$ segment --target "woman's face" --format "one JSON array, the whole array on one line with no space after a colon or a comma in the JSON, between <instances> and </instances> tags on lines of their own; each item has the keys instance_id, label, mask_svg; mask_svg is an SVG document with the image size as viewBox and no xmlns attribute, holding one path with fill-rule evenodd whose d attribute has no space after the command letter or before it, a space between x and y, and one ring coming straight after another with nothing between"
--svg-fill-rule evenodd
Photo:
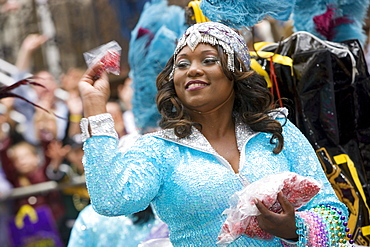
<instances>
[{"instance_id":1,"label":"woman's face","mask_svg":"<svg viewBox=\"0 0 370 247\"><path fill-rule=\"evenodd\" d=\"M200 112L207 112L214 109L226 101L233 91L233 82L227 78L223 71L221 66L218 52L216 48L208 44L199 44L193 52L188 46L185 46L178 54L175 61L174 82L175 90L177 95L186 108Z\"/></svg>"}]
</instances>

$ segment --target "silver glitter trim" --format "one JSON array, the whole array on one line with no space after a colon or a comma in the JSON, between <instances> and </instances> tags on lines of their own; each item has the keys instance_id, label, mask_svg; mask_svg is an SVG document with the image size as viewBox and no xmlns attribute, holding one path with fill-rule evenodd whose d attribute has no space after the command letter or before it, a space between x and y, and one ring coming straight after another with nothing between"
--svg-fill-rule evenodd
<instances>
[{"instance_id":1,"label":"silver glitter trim","mask_svg":"<svg viewBox=\"0 0 370 247\"><path fill-rule=\"evenodd\" d=\"M228 62L228 69L233 72L235 71L234 62L234 50L229 45L222 41L217 39L216 38L212 36L207 34L201 35L200 34L196 29L195 31L197 32L191 34L185 39L180 40L180 41L175 52L176 55L181 49L187 45L188 45L191 50L194 51L196 47L199 43L204 43L211 44L212 46L216 45L216 44L221 46L226 54L227 54ZM175 66L175 62L174 65L173 70L174 72Z\"/></svg>"},{"instance_id":2,"label":"silver glitter trim","mask_svg":"<svg viewBox=\"0 0 370 247\"><path fill-rule=\"evenodd\" d=\"M237 53L248 70L250 63L250 59L249 52L247 46L241 36L234 31L230 28L220 23L214 22L206 22L202 23L198 23L188 28L184 35L180 38L176 48L174 52L174 59L176 59L176 55L180 52L181 49L188 45L193 52L199 43L207 43L213 45L220 45L224 50L228 57L228 69L233 72L235 71L234 64L234 53ZM175 67L175 60L174 65L172 70L170 74L170 79L174 79L173 78Z\"/></svg>"},{"instance_id":3,"label":"silver glitter trim","mask_svg":"<svg viewBox=\"0 0 370 247\"><path fill-rule=\"evenodd\" d=\"M148 135L152 135L157 137L163 139L170 141L189 147L208 153L219 156L220 155L216 152L208 141L200 131L194 127L192 127L192 132L189 136L184 138L180 138L176 136L173 129L168 129L162 130L148 134ZM237 118L236 120L235 129L236 138L239 152L241 152L246 144L251 138L259 133L252 130L244 124ZM288 116L288 110L285 108L278 108L268 115L273 119L279 118L283 117Z\"/></svg>"},{"instance_id":4,"label":"silver glitter trim","mask_svg":"<svg viewBox=\"0 0 370 247\"><path fill-rule=\"evenodd\" d=\"M85 118L81 119L80 124L82 134L81 135L81 140L84 142L92 136L107 136L111 137L116 138L118 139L118 135L116 131L115 131L113 118L112 118L111 114L107 113L97 115L88 117L87 119ZM91 136L90 135L89 130L89 126L91 131Z\"/></svg>"},{"instance_id":5,"label":"silver glitter trim","mask_svg":"<svg viewBox=\"0 0 370 247\"><path fill-rule=\"evenodd\" d=\"M88 128L89 124L88 123L88 119L86 118L82 118L80 121L81 137L81 141L84 142L89 138L90 138L90 134Z\"/></svg>"},{"instance_id":6,"label":"silver glitter trim","mask_svg":"<svg viewBox=\"0 0 370 247\"><path fill-rule=\"evenodd\" d=\"M208 153L219 156L219 155L200 131L194 127L192 127L192 132L190 136L184 138L180 138L176 136L173 129L167 129L159 131L149 134L157 137L163 139L167 140L189 147ZM238 121L235 127L235 130L237 139L237 143L239 151L241 152L244 146L249 139L257 133L253 131L248 127L244 125Z\"/></svg>"},{"instance_id":7,"label":"silver glitter trim","mask_svg":"<svg viewBox=\"0 0 370 247\"><path fill-rule=\"evenodd\" d=\"M186 44L190 47L193 52L200 41L201 41L202 37L198 30L197 30L193 28L193 29L190 34L186 39Z\"/></svg>"}]
</instances>

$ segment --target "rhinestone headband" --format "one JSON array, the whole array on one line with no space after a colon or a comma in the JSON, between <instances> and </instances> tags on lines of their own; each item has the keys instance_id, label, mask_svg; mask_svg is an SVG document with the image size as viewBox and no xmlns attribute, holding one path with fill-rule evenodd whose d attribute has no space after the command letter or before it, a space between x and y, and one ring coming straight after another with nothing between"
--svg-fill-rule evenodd
<instances>
[{"instance_id":1,"label":"rhinestone headband","mask_svg":"<svg viewBox=\"0 0 370 247\"><path fill-rule=\"evenodd\" d=\"M244 64L247 69L248 69L250 65L250 61L249 52L246 44L241 36L229 27L223 24L216 22L205 22L201 23L197 23L187 29L184 35L180 38L176 48L174 52L174 59L176 59L176 55L180 52L182 48L188 45L193 52L199 43L207 43L213 45L220 45L223 49L227 55L228 59L228 63L227 65L229 70L235 72L234 63L234 54L236 53L240 58ZM173 78L174 71L175 67L174 67L169 78Z\"/></svg>"}]
</instances>

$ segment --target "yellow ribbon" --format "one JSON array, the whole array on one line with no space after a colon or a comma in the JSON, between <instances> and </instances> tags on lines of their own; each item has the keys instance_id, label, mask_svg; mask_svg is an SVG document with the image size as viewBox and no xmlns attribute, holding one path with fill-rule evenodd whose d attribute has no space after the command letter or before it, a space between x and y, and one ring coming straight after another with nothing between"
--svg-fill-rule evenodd
<instances>
[{"instance_id":1,"label":"yellow ribbon","mask_svg":"<svg viewBox=\"0 0 370 247\"><path fill-rule=\"evenodd\" d=\"M262 51L254 52L250 51L251 59L251 68L264 77L269 87L273 86L272 85L269 74L266 71L253 57L260 57L265 59L271 62L271 60L275 63L276 63L288 66L291 68L291 74L293 77L293 61L290 57L279 55L281 54L275 54L272 52L268 52Z\"/></svg>"},{"instance_id":2,"label":"yellow ribbon","mask_svg":"<svg viewBox=\"0 0 370 247\"><path fill-rule=\"evenodd\" d=\"M251 62L250 67L259 74L263 76L265 79L268 85L268 87L272 87L272 84L269 76L266 70L264 70L260 64L254 59L251 59Z\"/></svg>"},{"instance_id":3,"label":"yellow ribbon","mask_svg":"<svg viewBox=\"0 0 370 247\"><path fill-rule=\"evenodd\" d=\"M204 16L199 6L199 5L201 1L200 0L196 0L194 1L190 1L188 5L188 7L192 8L194 12L194 16L192 17L193 21L195 17L196 24L197 23L208 22L209 20L208 18Z\"/></svg>"},{"instance_id":4,"label":"yellow ribbon","mask_svg":"<svg viewBox=\"0 0 370 247\"><path fill-rule=\"evenodd\" d=\"M291 75L293 76L293 59L287 56L283 56L279 54L275 54L272 52L259 51L255 52L251 51L250 54L252 58L255 57L259 57L267 59L269 61L271 61L271 57L274 63L276 63L288 66L291 68Z\"/></svg>"}]
</instances>

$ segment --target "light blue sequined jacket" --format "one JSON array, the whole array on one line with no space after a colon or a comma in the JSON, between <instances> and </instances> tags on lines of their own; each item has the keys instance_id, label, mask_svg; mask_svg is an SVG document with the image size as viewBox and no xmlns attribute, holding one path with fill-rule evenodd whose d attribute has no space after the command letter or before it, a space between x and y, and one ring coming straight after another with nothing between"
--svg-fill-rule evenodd
<instances>
[{"instance_id":1,"label":"light blue sequined jacket","mask_svg":"<svg viewBox=\"0 0 370 247\"><path fill-rule=\"evenodd\" d=\"M230 165L224 158L217 154L202 134L194 128L192 135L187 138L180 139L175 136L172 130L164 130L141 137L130 150L123 154L116 150L118 140L112 137L112 131L107 129L113 126L109 114L103 114L89 118L93 136L85 141L84 146L85 155L84 160L86 179L92 203L96 211L104 215L127 215L144 209L151 202L159 217L169 226L171 241L175 247L180 246L186 247L197 246L216 246L217 238L226 216L221 214L229 205L229 198L237 191L241 190L244 184L250 183L270 174L286 171L294 172L306 176L310 176L322 182L324 186L320 193L301 210L306 210L319 204L332 205L347 215L346 206L339 201L324 173L313 149L302 133L288 120L283 127L283 133L285 140L283 151L276 156L272 151L274 146L270 142L271 134L254 132L244 125L237 124L236 129L237 144L241 154L239 174L234 173ZM276 238L270 241L249 238L243 235L229 246L282 246L280 239Z\"/></svg>"},{"instance_id":2,"label":"light blue sequined jacket","mask_svg":"<svg viewBox=\"0 0 370 247\"><path fill-rule=\"evenodd\" d=\"M134 224L131 217L122 216L110 217L103 216L95 212L91 205L87 205L80 213L73 226L68 244L68 247L100 247L115 246L136 247L148 237L152 229L161 223L158 219L149 220L149 221L143 224Z\"/></svg>"}]
</instances>

